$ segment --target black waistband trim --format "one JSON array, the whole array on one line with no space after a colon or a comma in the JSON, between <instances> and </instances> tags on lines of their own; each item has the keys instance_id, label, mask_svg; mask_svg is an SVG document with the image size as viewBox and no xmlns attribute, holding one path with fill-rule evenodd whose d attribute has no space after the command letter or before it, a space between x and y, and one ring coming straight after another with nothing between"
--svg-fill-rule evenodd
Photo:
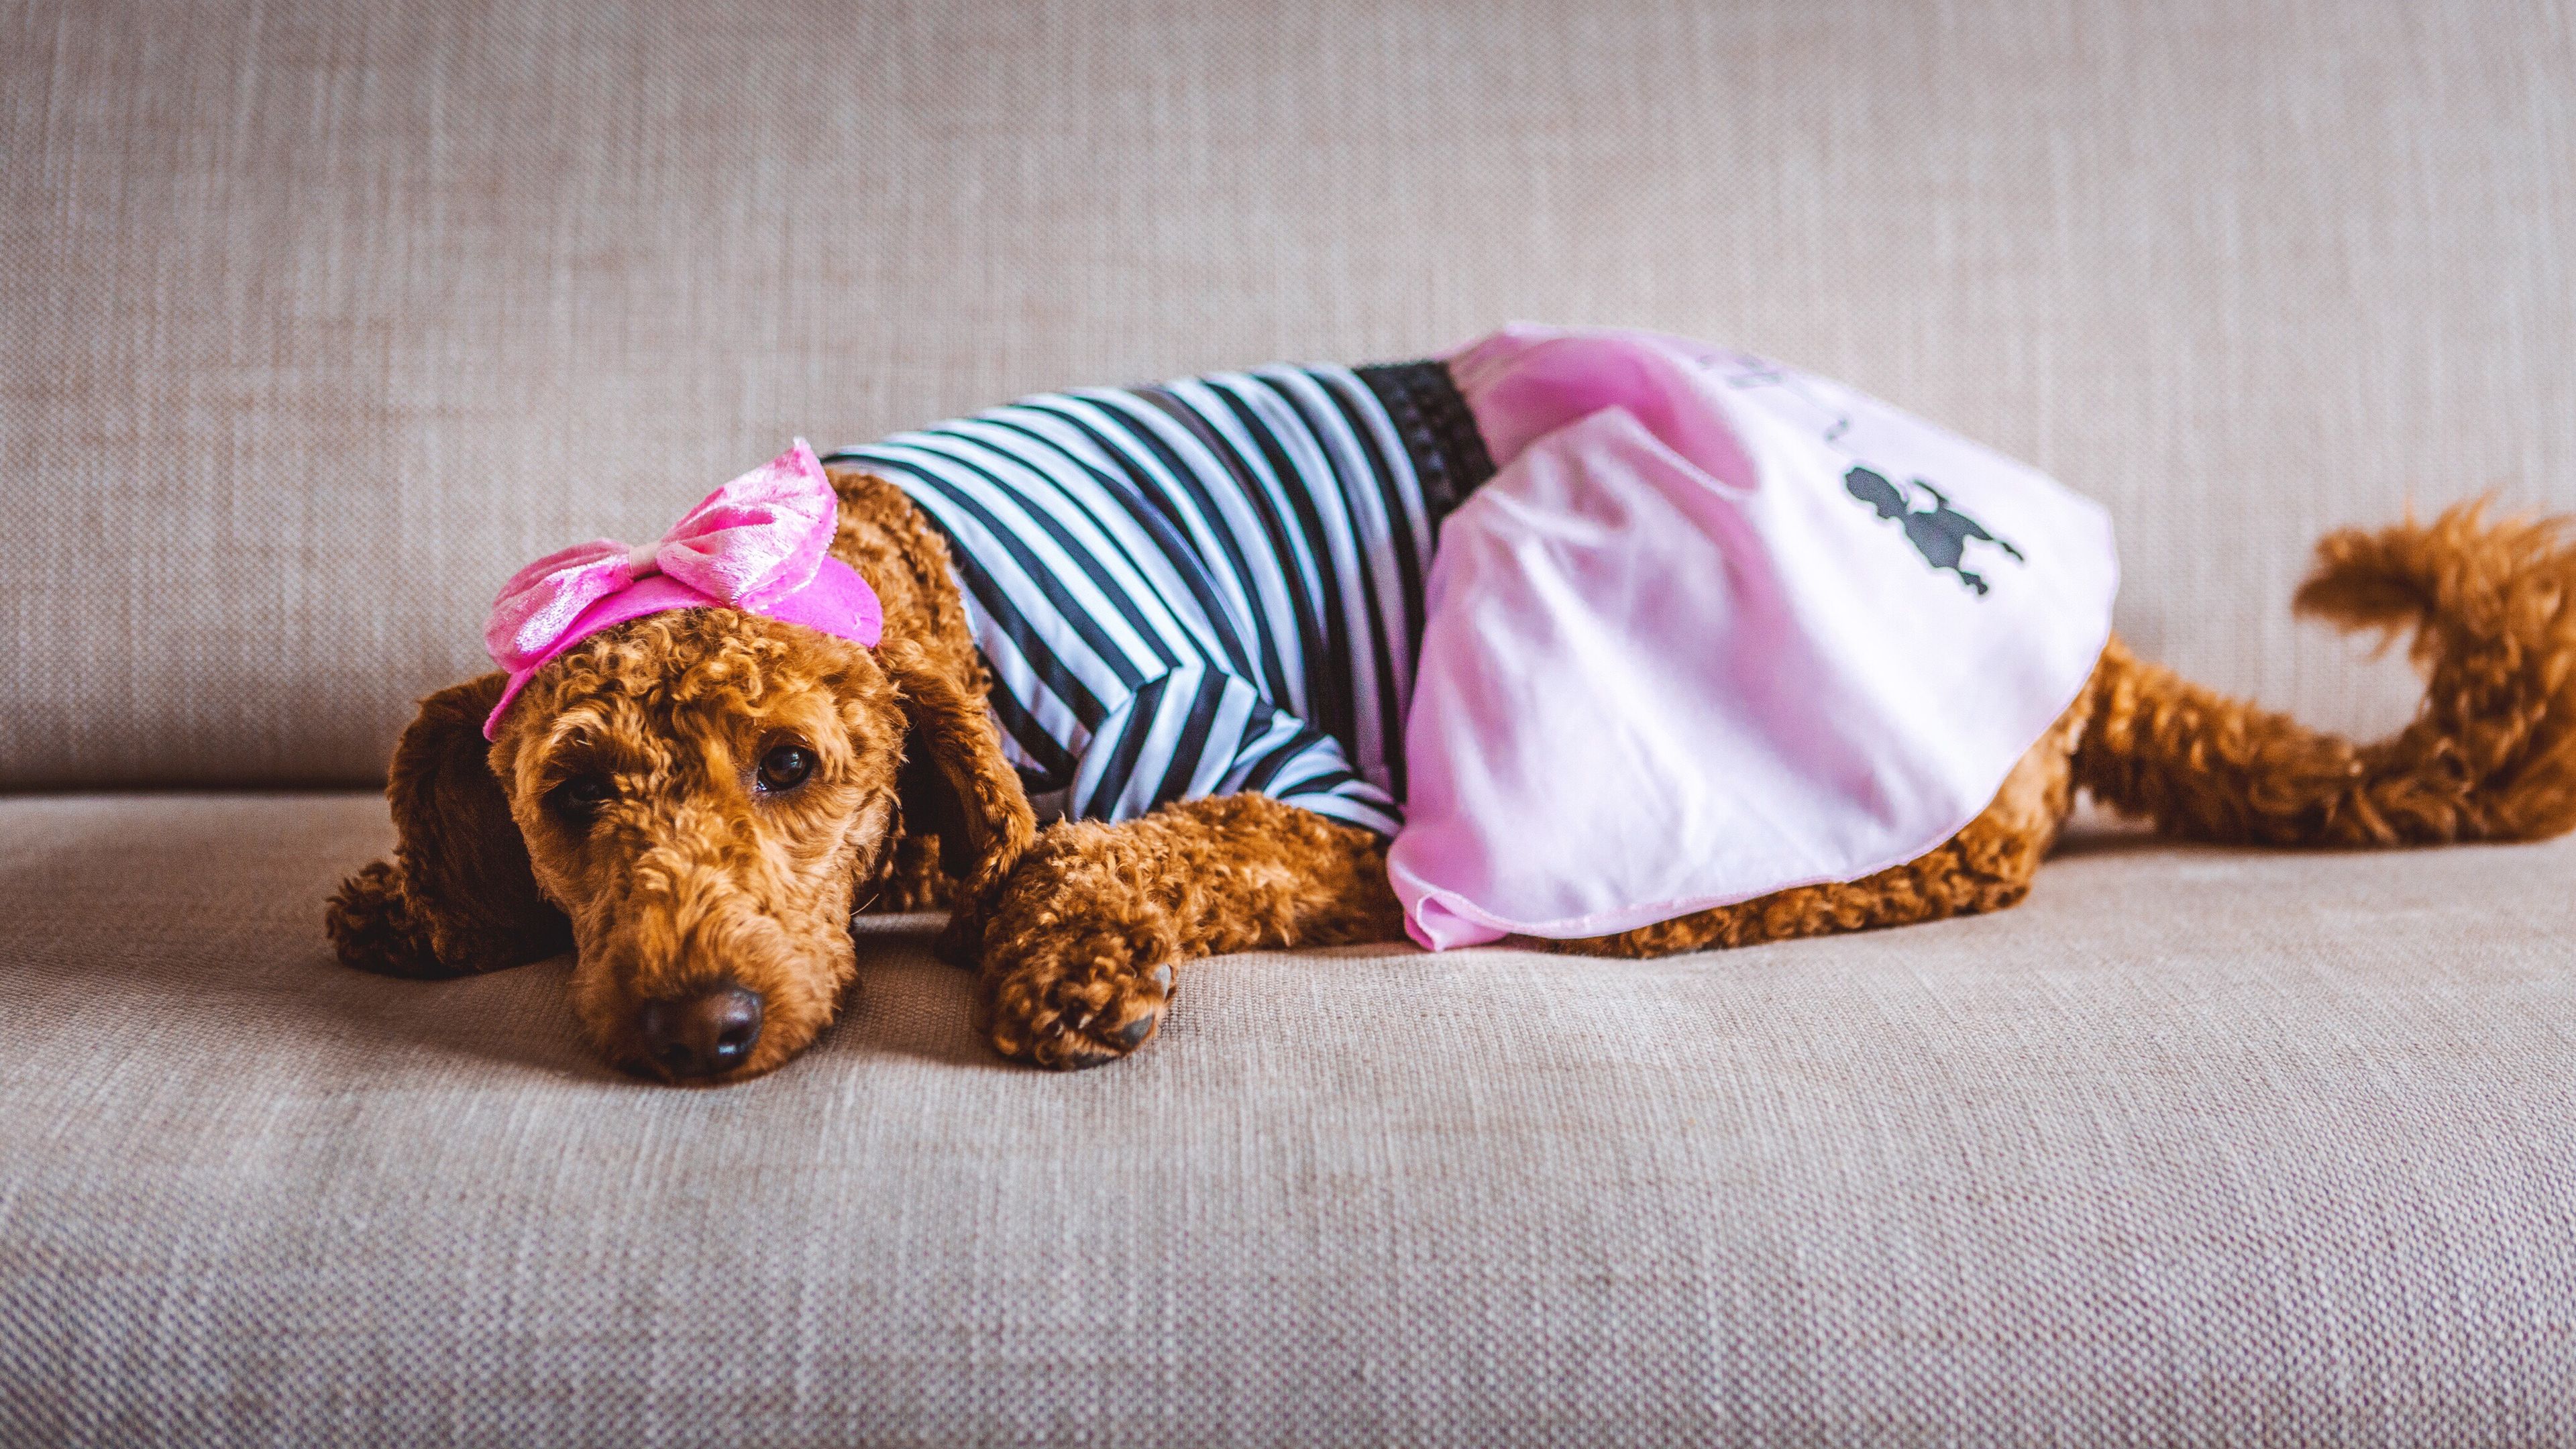
<instances>
[{"instance_id":1,"label":"black waistband trim","mask_svg":"<svg viewBox=\"0 0 2576 1449\"><path fill-rule=\"evenodd\" d=\"M1492 477L1495 469L1468 406L1445 365L1437 360L1358 367L1354 371L1385 408L1406 448L1420 482L1425 507L1433 529L1476 488Z\"/></svg>"}]
</instances>

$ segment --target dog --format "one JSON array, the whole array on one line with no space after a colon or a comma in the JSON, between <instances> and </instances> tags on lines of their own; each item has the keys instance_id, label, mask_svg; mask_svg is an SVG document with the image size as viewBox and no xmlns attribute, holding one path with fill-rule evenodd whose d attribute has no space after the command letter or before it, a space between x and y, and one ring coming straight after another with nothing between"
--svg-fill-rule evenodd
<instances>
[{"instance_id":1,"label":"dog","mask_svg":"<svg viewBox=\"0 0 2576 1449\"><path fill-rule=\"evenodd\" d=\"M531 671L503 713L510 677L493 673L429 695L395 748L387 786L398 849L349 878L327 906L326 929L347 966L408 978L484 973L572 951L571 1002L603 1058L643 1077L692 1086L736 1082L773 1070L813 1042L851 998L861 967L849 922L857 910L947 908L938 954L972 971L975 1026L1001 1055L1051 1069L1093 1068L1151 1041L1175 1001L1178 968L1215 953L1398 940L1406 920L1388 876L1388 837L1335 770L1293 788L1166 789L1127 818L1040 822L1031 797L1085 788L1048 775L997 677L1031 666L996 643L956 541L973 533L882 456L860 450L824 465L835 506L828 552L874 590L883 624L872 646L732 606L654 612L587 636ZM2109 639L2077 695L1967 827L1910 862L1842 883L1805 885L1596 937L1529 942L1550 951L1633 958L1915 923L2005 908L2023 899L2080 790L2177 838L2270 846L2356 848L2549 838L2576 824L2576 561L2558 521L2496 520L2472 504L2421 522L2327 536L2295 607L2337 627L2407 633L2427 686L2417 719L2392 738L2365 747L2193 684ZM1443 377L1388 372L1363 379L1416 456L1424 489L1472 491L1473 476L1434 476L1483 446L1436 406Z\"/></svg>"}]
</instances>

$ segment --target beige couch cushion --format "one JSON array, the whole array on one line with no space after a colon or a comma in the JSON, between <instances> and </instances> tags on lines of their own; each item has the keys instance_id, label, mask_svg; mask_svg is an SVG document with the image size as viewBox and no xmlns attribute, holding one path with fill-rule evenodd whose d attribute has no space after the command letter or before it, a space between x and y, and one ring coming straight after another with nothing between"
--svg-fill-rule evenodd
<instances>
[{"instance_id":1,"label":"beige couch cushion","mask_svg":"<svg viewBox=\"0 0 2576 1449\"><path fill-rule=\"evenodd\" d=\"M0 492L9 526L0 600L0 783L372 779L415 696L478 669L478 617L497 581L534 553L602 532L637 538L792 434L853 441L1037 388L1288 358L1413 356L1511 317L1648 324L1730 340L1840 376L2044 465L2113 507L2129 576L2120 624L2147 651L2340 725L2399 718L2405 685L2290 627L2283 601L2314 533L2499 487L2516 500L2576 508L2575 28L2550 4L2015 0L2001 5L1416 3L1249 6L1139 0L1097 5L345 4L35 0L0 22Z\"/></svg>"},{"instance_id":2,"label":"beige couch cushion","mask_svg":"<svg viewBox=\"0 0 2576 1449\"><path fill-rule=\"evenodd\" d=\"M819 1049L762 1082L709 1092L643 1086L603 1073L574 1039L560 962L448 985L384 981L333 967L316 927L319 895L387 837L372 797L0 801L0 1440L5 1443L942 1444L2576 1444L2575 845L2366 856L2249 855L2094 838L2048 869L2028 906L1990 918L1645 964L1391 949L1242 956L1187 969L1167 1032L1131 1062L1070 1077L1004 1065L970 1035L965 982L906 935L870 940L864 999Z\"/></svg>"}]
</instances>

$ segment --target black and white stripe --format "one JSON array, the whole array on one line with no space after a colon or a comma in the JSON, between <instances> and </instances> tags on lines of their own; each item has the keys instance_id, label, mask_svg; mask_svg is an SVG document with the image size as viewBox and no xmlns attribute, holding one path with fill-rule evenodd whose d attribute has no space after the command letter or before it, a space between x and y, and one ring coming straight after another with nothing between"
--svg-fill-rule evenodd
<instances>
[{"instance_id":1,"label":"black and white stripe","mask_svg":"<svg viewBox=\"0 0 2576 1449\"><path fill-rule=\"evenodd\" d=\"M997 685L993 705L1034 797L1060 796L1067 817L1124 820L1174 800L1252 790L1389 834L1398 827L1404 789L1402 737L1435 528L1412 456L1376 392L1349 368L1273 367L1142 387L1047 394L829 457L868 468L902 488L948 537L971 620Z\"/></svg>"}]
</instances>

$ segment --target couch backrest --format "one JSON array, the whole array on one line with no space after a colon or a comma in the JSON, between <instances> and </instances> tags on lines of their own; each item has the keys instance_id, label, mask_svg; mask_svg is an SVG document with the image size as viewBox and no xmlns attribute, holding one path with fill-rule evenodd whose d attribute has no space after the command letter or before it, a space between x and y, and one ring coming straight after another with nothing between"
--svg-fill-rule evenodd
<instances>
[{"instance_id":1,"label":"couch backrest","mask_svg":"<svg viewBox=\"0 0 2576 1449\"><path fill-rule=\"evenodd\" d=\"M480 670L478 620L496 582L534 553L600 533L636 538L793 435L855 441L1032 390L1290 358L1410 357L1508 318L1637 323L1727 340L1839 376L2040 464L2112 506L2123 534L2125 632L2194 673L2347 726L2402 717L2405 685L2286 618L2286 598L2315 532L2481 492L2576 509L2576 39L2560 6L2201 0L1955 6L1484 3L761 5L38 1L6 15L0 190L1 784L369 781L418 694Z\"/></svg>"}]
</instances>

